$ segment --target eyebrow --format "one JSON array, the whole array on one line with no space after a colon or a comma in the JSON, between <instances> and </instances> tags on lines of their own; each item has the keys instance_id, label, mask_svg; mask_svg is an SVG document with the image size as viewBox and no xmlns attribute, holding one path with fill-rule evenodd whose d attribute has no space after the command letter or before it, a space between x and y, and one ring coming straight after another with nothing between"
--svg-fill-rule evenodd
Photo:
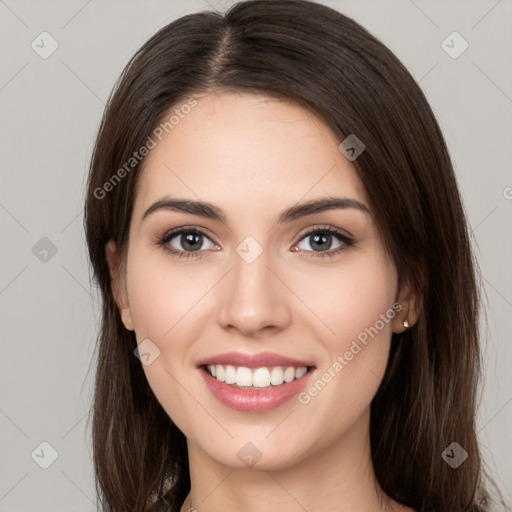
<instances>
[{"instance_id":1,"label":"eyebrow","mask_svg":"<svg viewBox=\"0 0 512 512\"><path fill-rule=\"evenodd\" d=\"M331 197L327 197L309 201L291 206L282 212L279 216L277 224L288 223L303 217L328 210L337 209L355 209L370 215L370 209L364 204L352 198ZM151 205L144 213L142 217L142 221L155 212L161 209L192 214L217 221L226 224L227 218L223 211L211 203L183 198L176 198L164 197Z\"/></svg>"}]
</instances>

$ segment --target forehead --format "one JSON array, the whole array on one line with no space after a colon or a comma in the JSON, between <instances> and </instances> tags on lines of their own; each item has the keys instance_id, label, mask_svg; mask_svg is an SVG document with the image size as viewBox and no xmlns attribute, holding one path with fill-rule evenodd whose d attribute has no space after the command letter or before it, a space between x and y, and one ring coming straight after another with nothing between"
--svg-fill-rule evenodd
<instances>
[{"instance_id":1,"label":"forehead","mask_svg":"<svg viewBox=\"0 0 512 512\"><path fill-rule=\"evenodd\" d=\"M195 96L197 103L193 108L181 108L186 102L173 106L162 122L168 121L172 114L176 114L144 161L138 183L134 211L140 211L152 202L165 195L197 197L222 206L228 211L231 204L240 213L250 215L261 214L261 205L265 205L266 212L276 204L276 210L303 199L335 194L356 199L367 203L364 187L353 166L338 149L340 142L328 126L310 112L296 104L260 95L227 93Z\"/></svg>"}]
</instances>

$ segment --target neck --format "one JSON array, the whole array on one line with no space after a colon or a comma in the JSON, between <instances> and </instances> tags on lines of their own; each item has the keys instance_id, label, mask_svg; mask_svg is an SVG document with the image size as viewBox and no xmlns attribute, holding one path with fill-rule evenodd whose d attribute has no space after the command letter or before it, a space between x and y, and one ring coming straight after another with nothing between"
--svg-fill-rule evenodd
<instances>
[{"instance_id":1,"label":"neck","mask_svg":"<svg viewBox=\"0 0 512 512\"><path fill-rule=\"evenodd\" d=\"M372 466L369 439L369 409L349 431L344 433L334 444L318 448L315 453L295 461L292 465L275 470L237 469L226 466L211 458L195 444L188 442L188 449L191 480L191 490L180 512L223 512L227 510L243 510L247 512L284 512L301 510L315 510L345 512L360 510L375 512L393 512L410 510L397 504L384 494L376 479Z\"/></svg>"}]
</instances>

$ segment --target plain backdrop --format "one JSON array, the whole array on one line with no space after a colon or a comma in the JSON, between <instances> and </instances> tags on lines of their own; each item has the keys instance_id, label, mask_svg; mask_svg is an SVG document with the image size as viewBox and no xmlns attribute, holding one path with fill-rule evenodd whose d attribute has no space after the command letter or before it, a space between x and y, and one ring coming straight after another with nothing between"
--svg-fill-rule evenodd
<instances>
[{"instance_id":1,"label":"plain backdrop","mask_svg":"<svg viewBox=\"0 0 512 512\"><path fill-rule=\"evenodd\" d=\"M90 285L82 216L85 182L93 142L107 97L128 59L159 28L182 15L210 8L206 1L120 1L92 0L42 1L0 0L0 150L0 297L1 345L0 370L0 511L93 511L94 493L90 432L87 417L91 401L94 367L90 367L99 321L99 295ZM512 121L512 0L438 1L423 0L335 1L322 2L354 18L394 51L420 84L436 114L452 154L485 285L487 320L481 327L484 337L485 379L478 421L479 434L490 470L508 498L512 495L512 272ZM210 0L213 6L222 10L233 3Z\"/></svg>"}]
</instances>

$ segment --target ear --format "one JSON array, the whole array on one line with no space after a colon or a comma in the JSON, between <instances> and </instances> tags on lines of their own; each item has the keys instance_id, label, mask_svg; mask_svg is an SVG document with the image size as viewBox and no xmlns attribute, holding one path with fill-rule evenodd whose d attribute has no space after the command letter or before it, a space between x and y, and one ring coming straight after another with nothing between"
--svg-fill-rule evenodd
<instances>
[{"instance_id":1,"label":"ear","mask_svg":"<svg viewBox=\"0 0 512 512\"><path fill-rule=\"evenodd\" d=\"M393 319L393 333L401 333L411 328L417 321L422 309L422 300L413 290L408 281L402 287L396 301L402 306ZM408 327L404 326L404 321L407 321Z\"/></svg>"},{"instance_id":2,"label":"ear","mask_svg":"<svg viewBox=\"0 0 512 512\"><path fill-rule=\"evenodd\" d=\"M111 280L112 292L123 322L127 330L134 330L133 320L129 306L127 289L126 286L126 279L120 265L121 260L121 256L117 250L116 246L113 240L110 240L105 247L105 255L109 267Z\"/></svg>"}]
</instances>

